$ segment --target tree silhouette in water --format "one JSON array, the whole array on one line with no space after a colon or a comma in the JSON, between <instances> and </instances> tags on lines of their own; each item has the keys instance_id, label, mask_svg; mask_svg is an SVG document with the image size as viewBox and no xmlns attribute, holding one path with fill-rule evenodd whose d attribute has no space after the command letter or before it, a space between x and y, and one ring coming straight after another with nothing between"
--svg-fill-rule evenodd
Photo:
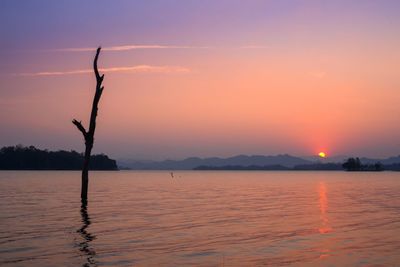
<instances>
[{"instance_id":1,"label":"tree silhouette in water","mask_svg":"<svg viewBox=\"0 0 400 267\"><path fill-rule=\"evenodd\" d=\"M94 136L96 125L96 120L98 109L98 104L102 94L104 88L102 84L104 78L104 74L100 75L98 70L97 63L98 58L101 48L99 47L96 53L93 64L94 71L96 79L96 89L93 101L91 113L89 126L89 130L87 131L82 124L81 121L77 121L76 119L73 119L72 122L83 135L85 142L85 148L84 161L82 169L82 176L81 197L82 203L87 203L88 183L88 174L90 158L91 153L93 146L94 140Z\"/></svg>"}]
</instances>

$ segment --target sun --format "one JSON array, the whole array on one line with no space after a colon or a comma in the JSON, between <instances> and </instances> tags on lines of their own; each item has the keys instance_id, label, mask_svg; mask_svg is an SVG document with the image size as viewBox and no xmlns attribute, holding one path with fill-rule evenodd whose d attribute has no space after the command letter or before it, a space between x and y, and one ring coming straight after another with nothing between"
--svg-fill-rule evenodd
<instances>
[{"instance_id":1,"label":"sun","mask_svg":"<svg viewBox=\"0 0 400 267\"><path fill-rule=\"evenodd\" d=\"M327 156L325 152L319 152L318 155L320 158L326 158Z\"/></svg>"}]
</instances>

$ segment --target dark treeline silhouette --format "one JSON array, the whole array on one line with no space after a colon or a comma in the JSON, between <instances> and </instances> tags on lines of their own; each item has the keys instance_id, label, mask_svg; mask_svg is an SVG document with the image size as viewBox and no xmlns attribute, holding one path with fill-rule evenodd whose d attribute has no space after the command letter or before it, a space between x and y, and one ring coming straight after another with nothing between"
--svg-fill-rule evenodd
<instances>
[{"instance_id":1,"label":"dark treeline silhouette","mask_svg":"<svg viewBox=\"0 0 400 267\"><path fill-rule=\"evenodd\" d=\"M4 147L0 149L0 169L3 170L81 170L84 160L84 156L76 151L51 151L38 149L33 146L26 147L20 145L16 146ZM116 161L103 154L91 156L91 159L89 168L93 170L116 170L118 169Z\"/></svg>"},{"instance_id":2,"label":"dark treeline silhouette","mask_svg":"<svg viewBox=\"0 0 400 267\"><path fill-rule=\"evenodd\" d=\"M296 171L336 171L340 171L344 169L348 171L381 171L385 170L400 171L400 163L392 164L388 165L384 165L379 162L368 164L362 164L359 158L350 158L344 163L321 163L307 164L297 165L293 167L288 167L280 165L267 165L263 166L257 165L250 165L246 166L242 165L235 165L215 166L203 165L193 168L193 170L263 170L267 171L271 170Z\"/></svg>"},{"instance_id":3,"label":"dark treeline silhouette","mask_svg":"<svg viewBox=\"0 0 400 267\"><path fill-rule=\"evenodd\" d=\"M341 164L331 163L317 163L313 164L309 164L297 165L292 168L280 165L263 165L265 166L253 165L246 166L238 165L215 166L210 166L204 165L193 168L195 170L267 170L265 171L272 170L280 170L287 171L294 170L292 171L307 170L342 170Z\"/></svg>"},{"instance_id":4,"label":"dark treeline silhouette","mask_svg":"<svg viewBox=\"0 0 400 267\"><path fill-rule=\"evenodd\" d=\"M293 170L343 170L341 164L337 163L316 163L314 164L310 164L298 165L294 167L293 166Z\"/></svg>"},{"instance_id":5,"label":"dark treeline silhouette","mask_svg":"<svg viewBox=\"0 0 400 267\"><path fill-rule=\"evenodd\" d=\"M400 163L395 163L391 164L387 164L382 167L386 170L396 171L400 171Z\"/></svg>"},{"instance_id":6,"label":"dark treeline silhouette","mask_svg":"<svg viewBox=\"0 0 400 267\"><path fill-rule=\"evenodd\" d=\"M290 168L280 165L270 165L262 166L252 165L246 166L236 165L216 166L209 166L204 165L193 168L193 170L290 170Z\"/></svg>"},{"instance_id":7,"label":"dark treeline silhouette","mask_svg":"<svg viewBox=\"0 0 400 267\"><path fill-rule=\"evenodd\" d=\"M359 158L358 157L356 158L350 158L345 162L342 165L343 168L347 171L383 171L384 169L383 165L379 162L377 162L373 164L362 164Z\"/></svg>"}]
</instances>

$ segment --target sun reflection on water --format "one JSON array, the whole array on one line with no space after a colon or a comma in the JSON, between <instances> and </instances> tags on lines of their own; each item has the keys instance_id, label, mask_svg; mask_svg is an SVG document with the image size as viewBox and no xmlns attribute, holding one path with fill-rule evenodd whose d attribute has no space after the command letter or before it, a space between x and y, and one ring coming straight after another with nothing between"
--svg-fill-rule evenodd
<instances>
[{"instance_id":1,"label":"sun reflection on water","mask_svg":"<svg viewBox=\"0 0 400 267\"><path fill-rule=\"evenodd\" d=\"M327 192L326 187L324 182L320 182L318 191L319 193L319 202L320 212L320 216L322 223L318 230L322 234L328 233L332 231L332 229L329 224L329 220L327 214L328 205Z\"/></svg>"},{"instance_id":2,"label":"sun reflection on water","mask_svg":"<svg viewBox=\"0 0 400 267\"><path fill-rule=\"evenodd\" d=\"M321 225L318 229L319 233L322 234L326 234L330 232L332 232L332 227L331 229L330 224L327 213L328 208L328 204L327 191L326 186L324 182L320 182L319 185L318 189L319 199L320 217L321 221ZM322 259L330 256L330 250L326 248L320 250L321 255L320 253L319 259Z\"/></svg>"}]
</instances>

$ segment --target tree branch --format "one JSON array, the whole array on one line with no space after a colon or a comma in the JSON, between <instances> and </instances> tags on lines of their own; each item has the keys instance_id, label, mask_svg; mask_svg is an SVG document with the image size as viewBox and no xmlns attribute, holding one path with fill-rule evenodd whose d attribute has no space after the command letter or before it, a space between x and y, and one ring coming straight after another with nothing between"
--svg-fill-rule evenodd
<instances>
[{"instance_id":1,"label":"tree branch","mask_svg":"<svg viewBox=\"0 0 400 267\"><path fill-rule=\"evenodd\" d=\"M95 58L93 64L93 66L97 82L97 84L101 84L102 81L104 77L104 75L100 76L98 69L97 64L98 57L100 53L101 47L99 47L96 52Z\"/></svg>"},{"instance_id":2,"label":"tree branch","mask_svg":"<svg viewBox=\"0 0 400 267\"><path fill-rule=\"evenodd\" d=\"M101 47L99 47L96 52L96 55L93 63L94 71L96 78L96 90L92 105L92 109L90 118L89 127L87 134L87 135L92 137L93 140L93 138L96 126L96 120L98 109L98 104L104 88L102 84L104 78L104 74L100 75L97 65L97 61L100 53Z\"/></svg>"},{"instance_id":3,"label":"tree branch","mask_svg":"<svg viewBox=\"0 0 400 267\"><path fill-rule=\"evenodd\" d=\"M87 133L84 127L81 122L82 121L78 121L75 119L73 119L72 122L78 129L80 131L81 131L85 139L86 139Z\"/></svg>"}]
</instances>

